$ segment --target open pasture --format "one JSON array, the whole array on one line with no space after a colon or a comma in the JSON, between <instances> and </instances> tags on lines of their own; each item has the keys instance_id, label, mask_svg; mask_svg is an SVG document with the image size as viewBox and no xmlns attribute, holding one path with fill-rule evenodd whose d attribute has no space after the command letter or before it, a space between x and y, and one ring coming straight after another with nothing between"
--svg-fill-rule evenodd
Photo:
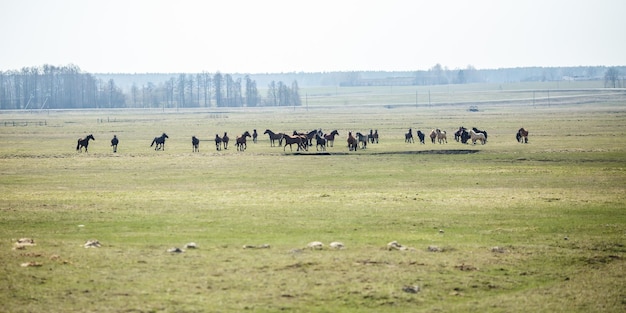
<instances>
[{"instance_id":1,"label":"open pasture","mask_svg":"<svg viewBox=\"0 0 626 313\"><path fill-rule=\"evenodd\" d=\"M481 105L479 113L467 112L467 105L407 106L266 108L233 110L57 111L33 113L1 112L0 137L0 304L5 312L285 312L623 312L626 308L626 108L622 100L606 103L554 105ZM297 154L270 145L265 128L280 132L338 129L340 135L326 155L317 155L314 146L306 153ZM260 140L241 153L231 144L228 150L216 151L212 138L227 131L230 137L257 129ZM427 133L435 127L448 131L448 144L404 143L404 133L410 128ZM378 128L381 142L355 152L346 150L347 131L367 132ZM459 126L485 128L490 136L486 145L463 145L452 138ZM75 152L77 138L93 133L88 153ZM148 145L165 131L168 135L164 151L156 151ZM528 144L517 143L514 135L521 126L530 131ZM16 250L15 241L23 237L34 238L36 245ZM98 239L102 247L86 249L82 246L89 239ZM389 251L386 244L394 240L409 248ZM305 248L313 240L326 244L322 251ZM192 153L191 136L200 138L200 152ZM114 134L121 140L114 155L109 143ZM332 250L327 245L334 240L345 244L346 249ZM244 245L270 244L270 249L242 249ZM167 253L172 246L184 249L184 253ZM198 244L198 249L183 248L189 241Z\"/></svg>"}]
</instances>

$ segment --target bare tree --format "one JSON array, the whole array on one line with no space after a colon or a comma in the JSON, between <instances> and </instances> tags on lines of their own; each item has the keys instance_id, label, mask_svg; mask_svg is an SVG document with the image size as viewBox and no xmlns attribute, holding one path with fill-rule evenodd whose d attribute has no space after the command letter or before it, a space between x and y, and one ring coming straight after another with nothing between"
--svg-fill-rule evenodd
<instances>
[{"instance_id":1,"label":"bare tree","mask_svg":"<svg viewBox=\"0 0 626 313\"><path fill-rule=\"evenodd\" d=\"M610 87L615 88L619 87L619 78L620 74L618 69L614 67L612 67L606 70L604 78L605 80L605 87Z\"/></svg>"}]
</instances>

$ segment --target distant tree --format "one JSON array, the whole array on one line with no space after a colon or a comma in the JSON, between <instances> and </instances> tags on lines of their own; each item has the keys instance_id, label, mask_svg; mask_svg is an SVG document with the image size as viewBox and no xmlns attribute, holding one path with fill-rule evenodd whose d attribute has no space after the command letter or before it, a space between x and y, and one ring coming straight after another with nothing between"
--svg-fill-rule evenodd
<instances>
[{"instance_id":1,"label":"distant tree","mask_svg":"<svg viewBox=\"0 0 626 313\"><path fill-rule=\"evenodd\" d=\"M246 87L246 93L245 91L246 105L248 107L255 107L258 105L259 101L259 93L256 85L256 81L252 80L249 75L245 75Z\"/></svg>"},{"instance_id":2,"label":"distant tree","mask_svg":"<svg viewBox=\"0 0 626 313\"><path fill-rule=\"evenodd\" d=\"M138 93L139 91L137 86L136 83L133 83L131 89L131 99L133 107L137 107L137 101Z\"/></svg>"},{"instance_id":3,"label":"distant tree","mask_svg":"<svg viewBox=\"0 0 626 313\"><path fill-rule=\"evenodd\" d=\"M274 106L278 105L278 93L276 83L275 81L271 81L269 85L268 84L267 98L268 103L270 106Z\"/></svg>"},{"instance_id":4,"label":"distant tree","mask_svg":"<svg viewBox=\"0 0 626 313\"><path fill-rule=\"evenodd\" d=\"M605 83L605 87L615 88L619 87L619 78L620 74L618 69L614 67L610 67L605 73L604 78Z\"/></svg>"},{"instance_id":5,"label":"distant tree","mask_svg":"<svg viewBox=\"0 0 626 313\"><path fill-rule=\"evenodd\" d=\"M180 74L177 83L177 88L178 96L177 101L178 99L177 105L178 103L177 107L184 107L186 106L185 99L186 76L183 72L183 74Z\"/></svg>"},{"instance_id":6,"label":"distant tree","mask_svg":"<svg viewBox=\"0 0 626 313\"><path fill-rule=\"evenodd\" d=\"M213 81L216 105L217 107L221 107L225 105L223 102L223 89L222 85L223 81L223 77L221 73L217 72L214 76Z\"/></svg>"},{"instance_id":7,"label":"distant tree","mask_svg":"<svg viewBox=\"0 0 626 313\"><path fill-rule=\"evenodd\" d=\"M296 106L300 106L302 105L301 98L299 92L298 82L295 79L292 83L291 90L290 89L291 94L290 96L291 100L291 104L290 105Z\"/></svg>"}]
</instances>

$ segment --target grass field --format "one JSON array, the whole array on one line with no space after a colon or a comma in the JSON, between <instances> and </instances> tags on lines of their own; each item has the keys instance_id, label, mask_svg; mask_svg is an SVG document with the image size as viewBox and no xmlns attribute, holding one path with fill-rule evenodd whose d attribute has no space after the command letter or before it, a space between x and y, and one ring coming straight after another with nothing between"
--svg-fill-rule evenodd
<instances>
[{"instance_id":1,"label":"grass field","mask_svg":"<svg viewBox=\"0 0 626 313\"><path fill-rule=\"evenodd\" d=\"M567 102L532 103L525 94L525 104L492 102L498 93L484 93L479 112L466 111L472 90L451 90L460 97L444 105L406 105L403 100L376 100L377 105L355 107L341 99L334 106L329 100L299 108L159 110L0 112L0 312L428 312L624 312L626 308L626 100L623 96L569 94ZM327 155L317 155L314 149L300 155L269 144L265 128L283 132L338 129L340 136ZM231 138L253 128L260 132L259 142L240 153L233 147L217 152L210 138L227 131ZM406 144L403 136L409 127L426 132L435 127L448 130L448 144ZM381 143L350 153L344 144L347 131L367 131L378 128ZM453 133L461 125L489 130L487 145L464 145L453 140ZM169 135L165 152L149 148L152 138L165 132ZM75 152L76 138L93 133L88 153ZM529 144L517 144L514 133L522 126L530 131ZM15 241L23 237L34 238L36 245L16 250ZM119 153L113 154L108 143L115 133L120 140ZM410 248L403 251L387 250L386 244L394 240ZM193 134L202 140L199 153L192 153L190 139ZM322 251L304 248L311 241L322 241L326 246ZM102 247L87 249L82 246L89 238L101 241ZM327 245L333 241L342 241L347 248L333 251ZM242 249L243 245L270 244L270 249ZM166 252L171 247L184 248L183 254ZM198 249L184 249L188 242L196 242ZM419 292L408 292L406 286L419 286Z\"/></svg>"}]
</instances>

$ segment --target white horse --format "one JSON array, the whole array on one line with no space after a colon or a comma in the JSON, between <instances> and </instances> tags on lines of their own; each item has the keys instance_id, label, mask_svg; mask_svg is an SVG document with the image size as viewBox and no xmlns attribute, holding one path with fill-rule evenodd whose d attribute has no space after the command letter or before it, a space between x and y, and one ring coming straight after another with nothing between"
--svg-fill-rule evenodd
<instances>
[{"instance_id":1,"label":"white horse","mask_svg":"<svg viewBox=\"0 0 626 313\"><path fill-rule=\"evenodd\" d=\"M477 140L480 140L483 145L485 144L486 140L486 138L484 134L482 133L478 133L473 130L470 130L470 137L472 141L473 144L475 144Z\"/></svg>"}]
</instances>

